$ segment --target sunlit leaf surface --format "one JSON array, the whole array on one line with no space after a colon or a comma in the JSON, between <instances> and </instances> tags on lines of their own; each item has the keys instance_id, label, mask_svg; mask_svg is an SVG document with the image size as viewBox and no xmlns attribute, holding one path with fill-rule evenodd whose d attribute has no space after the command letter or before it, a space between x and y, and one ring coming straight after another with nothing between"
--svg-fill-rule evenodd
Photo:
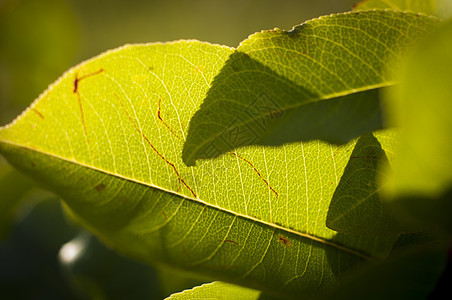
<instances>
[{"instance_id":1,"label":"sunlit leaf surface","mask_svg":"<svg viewBox=\"0 0 452 300\"><path fill-rule=\"evenodd\" d=\"M387 96L388 112L391 122L401 127L400 144L394 164L394 171L387 174L385 181L388 185L386 191L388 196L396 203L398 198L403 210L413 215L417 220L422 220L438 224L449 230L452 229L450 214L452 207L451 201L452 181L452 124L450 116L452 109L452 90L451 86L452 78L451 72L452 66L452 22L449 21L436 33L420 46L407 65L402 75L403 83L399 88L392 90Z\"/></svg>"},{"instance_id":2,"label":"sunlit leaf surface","mask_svg":"<svg viewBox=\"0 0 452 300\"><path fill-rule=\"evenodd\" d=\"M182 292L174 294L167 298L168 300L189 299L236 299L251 300L255 300L259 299L260 293L259 291L250 289L235 285L217 281L211 283L205 284L201 286L196 287L190 290L186 290Z\"/></svg>"},{"instance_id":3,"label":"sunlit leaf surface","mask_svg":"<svg viewBox=\"0 0 452 300\"><path fill-rule=\"evenodd\" d=\"M437 22L435 18L408 13L385 11L365 11L321 17L307 22L286 32L278 29L257 33L241 43L236 52L229 59L214 82L203 104L193 117L183 151L184 162L192 166L197 159L213 158L239 147L250 145L279 145L290 142L320 139L328 142L342 144L367 132L383 128L379 99L380 89L396 83L393 74L407 47L412 45L426 34Z\"/></svg>"},{"instance_id":4,"label":"sunlit leaf surface","mask_svg":"<svg viewBox=\"0 0 452 300\"><path fill-rule=\"evenodd\" d=\"M0 129L0 150L13 165L37 179L61 196L67 205L82 222L109 244L123 253L147 262L169 265L216 278L239 283L281 295L298 295L301 289L306 296L334 284L337 277L350 267L364 261L373 261L386 257L397 234L377 237L339 233L327 228L325 224L330 202L356 146L354 141L339 147L317 141L298 143L276 147L252 146L229 152L213 160L199 161L196 167L187 167L181 158L190 120L212 88L214 79L238 53L236 49L194 41L181 41L172 43L126 46L103 54L70 70L44 93L15 122ZM429 18L400 13L369 12L358 14L348 14L319 19L320 24L332 20L363 24L377 17L411 25L414 32L426 30L434 21ZM237 82L239 88L249 89L257 73L251 72L249 82ZM366 78L354 78L350 67L349 80L360 82ZM276 88L285 89L286 84L282 81ZM276 55L270 50L269 58ZM339 80L331 86L341 85ZM388 25L387 30L397 30Z\"/></svg>"}]
</instances>

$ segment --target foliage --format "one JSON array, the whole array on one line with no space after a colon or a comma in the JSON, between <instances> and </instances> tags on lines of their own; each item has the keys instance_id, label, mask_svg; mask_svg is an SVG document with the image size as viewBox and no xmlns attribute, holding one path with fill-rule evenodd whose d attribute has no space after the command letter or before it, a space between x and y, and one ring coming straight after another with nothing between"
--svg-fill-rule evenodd
<instances>
[{"instance_id":1,"label":"foliage","mask_svg":"<svg viewBox=\"0 0 452 300\"><path fill-rule=\"evenodd\" d=\"M446 7L447 1L430 1L426 6L419 1L370 1L355 6L354 11L310 20L288 31L277 29L255 33L234 48L191 40L125 46L102 54L69 70L12 123L0 128L0 151L12 165L61 197L68 214L118 252L146 263L177 269L218 281L173 295L174 299L245 296L251 299L295 298L318 299L362 297L369 293L376 298L426 298L444 271L450 235L451 179L449 100L452 95L449 70L452 65L451 21L442 21L447 11L437 14L437 6ZM119 293L104 289L74 274L75 282L95 298L112 298ZM82 235L68 244L90 248L90 238ZM373 283L381 277L386 278L375 292ZM143 270L143 277L151 282L155 276ZM8 197L4 211L13 205L14 197ZM66 270L78 270L69 264Z\"/></svg>"}]
</instances>

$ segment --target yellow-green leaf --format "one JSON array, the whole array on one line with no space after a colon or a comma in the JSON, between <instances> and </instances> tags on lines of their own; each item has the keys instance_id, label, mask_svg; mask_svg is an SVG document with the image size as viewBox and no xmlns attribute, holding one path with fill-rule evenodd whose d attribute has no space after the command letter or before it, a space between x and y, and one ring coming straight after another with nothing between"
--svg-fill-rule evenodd
<instances>
[{"instance_id":1,"label":"yellow-green leaf","mask_svg":"<svg viewBox=\"0 0 452 300\"><path fill-rule=\"evenodd\" d=\"M452 207L451 201L452 181L452 124L450 116L452 109L452 90L451 86L452 78L452 22L448 21L443 27L419 47L407 65L402 75L403 83L396 89L387 94L387 109L390 121L400 127L400 145L397 149L397 155L393 164L394 172L388 172L384 178L387 184L386 193L392 203L401 205L400 211L408 214L417 221L427 221L430 228L432 223L442 226L450 231L452 227L450 214Z\"/></svg>"},{"instance_id":2,"label":"yellow-green leaf","mask_svg":"<svg viewBox=\"0 0 452 300\"><path fill-rule=\"evenodd\" d=\"M298 296L301 291L308 297L320 289L331 287L342 273L356 264L383 258L388 254L397 235L374 237L338 233L326 227L326 219L332 196L346 168L355 145L355 141L339 147L316 141L273 147L254 146L240 149L213 160L200 162L196 167L187 167L182 160L181 154L188 130L187 125L231 57L237 55L236 49L194 41L179 41L174 43L130 45L103 54L68 71L11 124L0 129L0 151L13 165L37 179L63 198L69 208L86 225L107 243L121 252L146 262L166 265L259 289L283 296ZM402 18L406 14L389 13L386 17ZM370 12L369 16L379 17L381 12ZM426 18L421 23L430 24L433 20Z\"/></svg>"},{"instance_id":3,"label":"yellow-green leaf","mask_svg":"<svg viewBox=\"0 0 452 300\"><path fill-rule=\"evenodd\" d=\"M232 299L253 300L260 299L260 291L255 290L223 282L216 281L211 283L205 284L201 286L196 287L190 290L186 290L180 293L174 294L167 298L165 298L169 300L188 299Z\"/></svg>"},{"instance_id":4,"label":"yellow-green leaf","mask_svg":"<svg viewBox=\"0 0 452 300\"><path fill-rule=\"evenodd\" d=\"M403 232L404 230L395 217L390 209L381 198L380 194L381 184L378 179L382 165L388 165L388 158L386 153L391 152L391 149L387 149L385 140L390 140L389 145L395 145L394 139L398 135L392 130L368 134L359 138L352 153L349 161L342 177L336 189L331 202L326 222L328 227L339 232L358 234L395 234ZM383 146L378 140L382 140ZM357 188L349 188L354 185Z\"/></svg>"},{"instance_id":5,"label":"yellow-green leaf","mask_svg":"<svg viewBox=\"0 0 452 300\"><path fill-rule=\"evenodd\" d=\"M241 43L236 52L229 59L215 80L202 106L192 119L183 151L184 163L194 165L196 160L216 157L239 147L250 145L280 145L290 142L320 139L333 143L342 144L365 133L383 128L379 99L380 88L393 85L395 81L393 77L395 62L401 60L407 47L413 44L435 26L438 19L415 14L391 11L364 11L322 17L307 22L286 32L278 29L257 33Z\"/></svg>"}]
</instances>

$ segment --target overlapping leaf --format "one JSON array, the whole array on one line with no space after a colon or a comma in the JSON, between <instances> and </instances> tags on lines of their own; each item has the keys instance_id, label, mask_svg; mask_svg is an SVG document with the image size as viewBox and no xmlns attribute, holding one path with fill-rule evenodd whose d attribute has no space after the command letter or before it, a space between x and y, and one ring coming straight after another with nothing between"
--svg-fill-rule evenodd
<instances>
[{"instance_id":1,"label":"overlapping leaf","mask_svg":"<svg viewBox=\"0 0 452 300\"><path fill-rule=\"evenodd\" d=\"M333 285L337 277L350 267L360 262L384 257L391 248L395 235L374 237L340 234L325 227L329 204L355 146L355 141L338 148L319 141L280 146L276 148L250 147L231 152L214 160L201 162L195 167L187 167L182 160L181 155L189 121L211 89L215 78L219 79L237 56L246 60L237 67L246 74L250 65L255 67L255 60L230 48L193 41L181 41L173 43L128 46L104 54L69 71L16 120L0 130L0 150L13 165L38 179L61 196L73 212L90 228L108 243L122 252L145 261L165 264L284 295L297 295L301 289L307 297L319 289ZM434 22L429 18L400 13L379 12L331 16L311 22L309 26L345 21L360 25L377 19L410 24L413 32L424 31ZM273 92L286 90L293 79L273 71L262 74L262 79L273 78L277 83ZM257 71L252 68L247 82L236 82L236 89L255 89ZM326 34L338 35L341 28L325 26ZM350 80L363 81L349 73ZM388 30L395 34L396 29L388 25ZM276 55L268 51L269 58Z\"/></svg>"},{"instance_id":2,"label":"overlapping leaf","mask_svg":"<svg viewBox=\"0 0 452 300\"><path fill-rule=\"evenodd\" d=\"M235 285L217 281L193 288L193 289L174 294L167 298L168 300L187 299L232 299L255 300L260 299L260 291L250 289Z\"/></svg>"},{"instance_id":3,"label":"overlapping leaf","mask_svg":"<svg viewBox=\"0 0 452 300\"><path fill-rule=\"evenodd\" d=\"M376 235L385 234L396 234L406 230L396 219L389 207L382 201L380 195L381 183L379 179L381 172L382 165L388 165L388 157L392 160L393 149L397 144L396 140L398 136L397 131L393 130L385 130L387 131L378 132L365 135L359 138L342 177L336 189L331 202L326 222L327 226L332 229L343 233L364 234L372 234Z\"/></svg>"},{"instance_id":4,"label":"overlapping leaf","mask_svg":"<svg viewBox=\"0 0 452 300\"><path fill-rule=\"evenodd\" d=\"M413 219L426 221L429 227L433 223L441 226L450 232L452 225L450 214L452 206L451 198L452 184L452 160L450 155L452 151L452 125L450 117L452 110L452 89L450 83L452 79L451 73L452 65L452 22L448 21L443 27L419 47L402 74L403 82L397 89L392 90L387 95L388 114L391 122L401 127L400 145L397 149L397 157L394 161L394 172L388 172L385 181L389 185L385 190L388 197Z\"/></svg>"},{"instance_id":5,"label":"overlapping leaf","mask_svg":"<svg viewBox=\"0 0 452 300\"><path fill-rule=\"evenodd\" d=\"M334 143L344 143L367 132L383 128L382 124L379 97L380 88L394 84L393 69L401 58L407 46L414 43L435 25L436 19L416 14L386 11L366 11L323 17L307 22L288 31L274 30L257 33L241 43L237 52L231 57L214 82L203 104L191 121L183 152L184 162L192 166L197 159L212 158L238 147L249 145L279 145L289 142L319 139Z\"/></svg>"}]
</instances>

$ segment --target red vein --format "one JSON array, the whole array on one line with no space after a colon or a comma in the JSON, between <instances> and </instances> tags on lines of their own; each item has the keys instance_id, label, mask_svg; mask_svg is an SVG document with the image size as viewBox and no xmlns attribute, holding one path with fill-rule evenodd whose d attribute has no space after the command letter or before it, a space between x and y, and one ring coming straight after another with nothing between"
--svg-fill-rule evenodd
<instances>
[{"instance_id":1,"label":"red vein","mask_svg":"<svg viewBox=\"0 0 452 300\"><path fill-rule=\"evenodd\" d=\"M162 210L161 212L165 219L167 220L168 219L166 213Z\"/></svg>"},{"instance_id":2,"label":"red vein","mask_svg":"<svg viewBox=\"0 0 452 300\"><path fill-rule=\"evenodd\" d=\"M233 155L244 161L251 166L258 175L265 183L268 187L276 196L277 197L279 196L277 192L270 186L268 182L260 173L253 164L244 158L233 152L229 152Z\"/></svg>"},{"instance_id":3,"label":"red vein","mask_svg":"<svg viewBox=\"0 0 452 300\"><path fill-rule=\"evenodd\" d=\"M42 113L40 113L37 109L33 108L30 109L37 114L40 118L44 120L44 117Z\"/></svg>"},{"instance_id":4,"label":"red vein","mask_svg":"<svg viewBox=\"0 0 452 300\"><path fill-rule=\"evenodd\" d=\"M292 243L291 242L288 238L281 235L279 235L278 239L281 244L283 244L284 248L285 247L287 246L292 247Z\"/></svg>"},{"instance_id":5,"label":"red vein","mask_svg":"<svg viewBox=\"0 0 452 300\"><path fill-rule=\"evenodd\" d=\"M162 118L161 115L161 98L159 98L158 106L158 110L157 115L159 119L167 128L171 133L179 139L179 137L170 127Z\"/></svg>"},{"instance_id":6,"label":"red vein","mask_svg":"<svg viewBox=\"0 0 452 300\"><path fill-rule=\"evenodd\" d=\"M195 199L187 198L197 203L203 205L203 210L207 209L207 207L218 210L238 217L257 222L266 226L271 226L274 230L278 229L289 234L289 233L299 237L306 238L324 245L333 247L337 249L356 256L371 262L377 262L382 260L378 257L374 257L369 254L356 249L350 248L335 241L322 237L307 233L304 233L288 227L283 227L280 225L262 220L255 215L252 216L244 214L215 205L211 203L205 202L199 198ZM136 183L145 185L151 187L156 187L148 183L144 182L106 170L95 167L95 166L83 163L70 158L51 153L25 145L6 140L2 143L8 144L14 147L20 148L32 151L40 155L46 155L53 158L72 163L80 167L86 167L86 168L122 179L130 180ZM127 197L121 197L120 201L128 201ZM31 162L31 167L36 166L35 162ZM167 191L169 192L175 194L171 191Z\"/></svg>"},{"instance_id":7,"label":"red vein","mask_svg":"<svg viewBox=\"0 0 452 300\"><path fill-rule=\"evenodd\" d=\"M78 77L78 73L76 73L76 78L74 80L74 87L73 92L76 93L78 92L78 85L80 81L92 76L102 73L105 70L102 68L97 71L84 75L80 77Z\"/></svg>"},{"instance_id":8,"label":"red vein","mask_svg":"<svg viewBox=\"0 0 452 300\"><path fill-rule=\"evenodd\" d=\"M129 120L137 131L141 136L148 144L151 148L160 158L164 160L164 162L171 166L171 167L174 171L178 177L179 182L179 186L182 183L191 193L195 198L197 198L196 194L194 192L182 178L178 171L177 170L174 164L168 161L155 147L150 141L142 132L136 124L135 122L129 114L119 97L115 92L114 95L118 100L120 104L127 116Z\"/></svg>"},{"instance_id":9,"label":"red vein","mask_svg":"<svg viewBox=\"0 0 452 300\"><path fill-rule=\"evenodd\" d=\"M85 138L88 148L89 151L91 155L91 157L92 159L94 155L91 149L90 142L88 137L87 130L86 126L85 121L84 111L81 99L81 97L78 91L76 92L75 92L77 96L77 100L79 105L79 108L81 116L81 120ZM75 85L75 80L74 83Z\"/></svg>"},{"instance_id":10,"label":"red vein","mask_svg":"<svg viewBox=\"0 0 452 300\"><path fill-rule=\"evenodd\" d=\"M97 71L78 77L78 73L76 73L73 85L74 86L73 91L77 96L77 99L81 116L82 125L84 132L85 138L87 142L89 150L91 153L92 156L93 154L91 150L90 143L88 137L86 125L84 112L83 105L82 103L80 94L78 90L79 86L79 82L89 77L94 76L103 72L103 68L102 68Z\"/></svg>"}]
</instances>

